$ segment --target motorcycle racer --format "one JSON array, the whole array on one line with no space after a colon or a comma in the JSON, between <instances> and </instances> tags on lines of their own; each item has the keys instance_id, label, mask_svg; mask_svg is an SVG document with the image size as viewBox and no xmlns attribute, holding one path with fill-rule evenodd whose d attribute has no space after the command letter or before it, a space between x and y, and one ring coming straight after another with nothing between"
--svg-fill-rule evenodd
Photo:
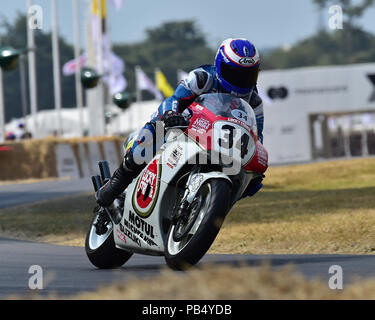
<instances>
[{"instance_id":1,"label":"motorcycle racer","mask_svg":"<svg viewBox=\"0 0 375 320\"><path fill-rule=\"evenodd\" d=\"M96 194L98 204L103 207L109 207L113 202L139 174L147 164L141 161L137 152L139 146L146 146L156 152L156 126L158 121L163 121L165 127L186 126L187 121L183 114L186 108L201 94L218 92L227 93L246 100L254 110L256 117L259 140L263 143L263 124L264 120L262 99L260 98L256 87L260 64L260 56L258 51L252 43L245 39L226 39L220 46L217 52L214 65L204 65L190 72L186 79L180 82L173 95L162 102L157 111L149 122L141 129L128 146L123 162L110 179ZM252 196L261 189L263 176L259 176L250 183L243 196Z\"/></svg>"}]
</instances>

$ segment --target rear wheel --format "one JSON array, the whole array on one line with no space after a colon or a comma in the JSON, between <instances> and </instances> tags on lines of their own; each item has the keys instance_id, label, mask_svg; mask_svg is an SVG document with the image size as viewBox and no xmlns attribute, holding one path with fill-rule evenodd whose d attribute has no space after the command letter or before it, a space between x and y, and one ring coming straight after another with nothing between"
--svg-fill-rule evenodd
<instances>
[{"instance_id":1,"label":"rear wheel","mask_svg":"<svg viewBox=\"0 0 375 320\"><path fill-rule=\"evenodd\" d=\"M190 207L190 211L188 217L179 221L174 225L172 225L168 233L167 242L165 250L165 258L169 267L176 270L182 270L194 265L201 259L211 246L217 235L221 227L230 205L230 184L226 181L222 179L213 179L206 182L201 186L194 200Z\"/></svg>"},{"instance_id":2,"label":"rear wheel","mask_svg":"<svg viewBox=\"0 0 375 320\"><path fill-rule=\"evenodd\" d=\"M113 233L113 225L111 221L104 221L106 213L100 210L96 210L88 232L86 237L85 246L86 253L91 263L96 267L100 269L106 269L119 268L132 257L132 253L116 248ZM100 223L100 236L97 232L97 224Z\"/></svg>"}]
</instances>

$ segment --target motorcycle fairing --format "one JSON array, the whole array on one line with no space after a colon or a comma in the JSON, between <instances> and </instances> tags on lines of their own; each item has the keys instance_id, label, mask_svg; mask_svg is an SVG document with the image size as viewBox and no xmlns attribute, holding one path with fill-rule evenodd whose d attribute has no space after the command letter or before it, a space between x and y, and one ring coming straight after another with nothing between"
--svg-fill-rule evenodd
<instances>
[{"instance_id":1,"label":"motorcycle fairing","mask_svg":"<svg viewBox=\"0 0 375 320\"><path fill-rule=\"evenodd\" d=\"M165 217L170 218L175 201L175 192L167 189L175 187L169 185L181 168L198 153L203 151L194 141L182 133L168 141L145 169L143 170L138 179L134 180L128 187L124 205L124 213L120 224L114 226L115 243L118 248L135 252L152 255L164 255L164 241L167 235L163 228L162 224ZM153 185L156 185L157 190L151 190ZM147 187L147 182L151 183L151 187ZM153 174L157 174L155 182ZM144 201L143 198L146 194L148 196ZM137 195L141 198L138 202ZM175 162L171 163L172 157Z\"/></svg>"}]
</instances>

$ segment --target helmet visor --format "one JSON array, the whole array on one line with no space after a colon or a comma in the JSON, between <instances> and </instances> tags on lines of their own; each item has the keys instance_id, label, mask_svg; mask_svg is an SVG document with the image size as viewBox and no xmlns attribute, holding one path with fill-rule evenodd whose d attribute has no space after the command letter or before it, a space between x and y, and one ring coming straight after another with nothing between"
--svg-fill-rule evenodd
<instances>
[{"instance_id":1,"label":"helmet visor","mask_svg":"<svg viewBox=\"0 0 375 320\"><path fill-rule=\"evenodd\" d=\"M247 89L245 88L250 88L256 85L258 77L259 69L259 65L252 67L244 67L242 68L228 65L223 62L221 64L221 74L224 80L228 82L232 85L237 87Z\"/></svg>"}]
</instances>

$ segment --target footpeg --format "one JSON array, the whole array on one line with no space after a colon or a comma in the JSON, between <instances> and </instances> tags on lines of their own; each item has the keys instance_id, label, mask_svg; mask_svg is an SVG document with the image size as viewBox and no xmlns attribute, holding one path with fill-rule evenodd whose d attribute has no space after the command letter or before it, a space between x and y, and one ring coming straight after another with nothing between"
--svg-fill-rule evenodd
<instances>
[{"instance_id":1,"label":"footpeg","mask_svg":"<svg viewBox=\"0 0 375 320\"><path fill-rule=\"evenodd\" d=\"M111 218L112 222L116 225L117 225L121 222L122 216L122 212L121 208L115 205L115 203L113 203L110 207L106 208L105 209ZM115 202L117 202L116 200Z\"/></svg>"}]
</instances>

